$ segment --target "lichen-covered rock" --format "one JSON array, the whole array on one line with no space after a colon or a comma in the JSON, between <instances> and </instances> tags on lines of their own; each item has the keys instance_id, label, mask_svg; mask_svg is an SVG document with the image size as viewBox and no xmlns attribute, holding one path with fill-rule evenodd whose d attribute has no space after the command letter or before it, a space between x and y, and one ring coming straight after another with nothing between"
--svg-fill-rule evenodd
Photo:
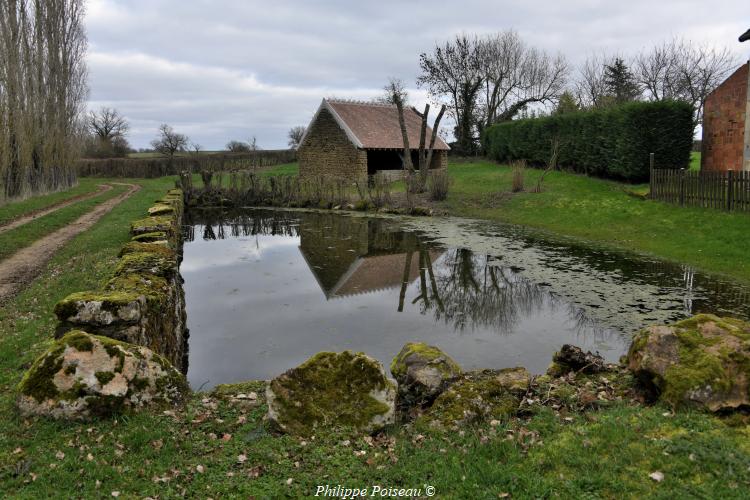
<instances>
[{"instance_id":1,"label":"lichen-covered rock","mask_svg":"<svg viewBox=\"0 0 750 500\"><path fill-rule=\"evenodd\" d=\"M578 347L568 344L562 346L561 350L553 355L553 361L547 371L547 374L554 377L558 377L573 371L573 372L589 374L599 373L607 370L607 366L602 356L589 352L585 352Z\"/></svg>"},{"instance_id":2,"label":"lichen-covered rock","mask_svg":"<svg viewBox=\"0 0 750 500\"><path fill-rule=\"evenodd\" d=\"M315 355L299 366L288 371L272 380L267 387L268 418L280 429L291 434L306 436L312 435L320 430L346 429L358 432L372 433L394 422L395 412L396 384L388 378L381 364L376 360L364 354L345 351L340 353L322 352Z\"/></svg>"},{"instance_id":3,"label":"lichen-covered rock","mask_svg":"<svg viewBox=\"0 0 750 500\"><path fill-rule=\"evenodd\" d=\"M36 360L20 382L17 405L22 415L34 415L65 419L86 419L97 416L106 416L154 404L167 405L178 402L189 390L184 376L165 359L147 348L125 343L79 331L72 331L57 341Z\"/></svg>"},{"instance_id":4,"label":"lichen-covered rock","mask_svg":"<svg viewBox=\"0 0 750 500\"><path fill-rule=\"evenodd\" d=\"M516 394L518 386L497 370L481 370L483 371L466 372L436 399L433 404L416 422L438 428L452 428L471 424L496 420L506 420L514 414L519 407L520 399Z\"/></svg>"},{"instance_id":5,"label":"lichen-covered rock","mask_svg":"<svg viewBox=\"0 0 750 500\"><path fill-rule=\"evenodd\" d=\"M420 342L411 342L406 344L392 361L390 369L392 374L398 383L398 404L400 408L405 409L417 406L425 406L432 402L454 380L461 374L461 368L453 359L436 347Z\"/></svg>"},{"instance_id":6,"label":"lichen-covered rock","mask_svg":"<svg viewBox=\"0 0 750 500\"><path fill-rule=\"evenodd\" d=\"M699 315L668 326L653 326L642 330L636 334L628 354L628 367L638 379L657 391L661 399L676 407L688 405L706 408L712 411L730 410L743 406L750 406L750 324L737 320L717 317L713 315Z\"/></svg>"}]
</instances>

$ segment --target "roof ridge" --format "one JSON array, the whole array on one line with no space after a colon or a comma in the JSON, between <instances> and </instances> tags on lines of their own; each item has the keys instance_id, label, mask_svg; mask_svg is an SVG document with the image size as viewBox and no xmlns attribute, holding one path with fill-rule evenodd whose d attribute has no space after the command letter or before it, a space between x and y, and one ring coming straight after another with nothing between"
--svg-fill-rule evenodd
<instances>
[{"instance_id":1,"label":"roof ridge","mask_svg":"<svg viewBox=\"0 0 750 500\"><path fill-rule=\"evenodd\" d=\"M330 103L336 103L347 104L362 105L376 107L384 107L391 108L396 106L394 104L386 103L375 101L369 101L352 99L334 98L325 98L326 101Z\"/></svg>"}]
</instances>

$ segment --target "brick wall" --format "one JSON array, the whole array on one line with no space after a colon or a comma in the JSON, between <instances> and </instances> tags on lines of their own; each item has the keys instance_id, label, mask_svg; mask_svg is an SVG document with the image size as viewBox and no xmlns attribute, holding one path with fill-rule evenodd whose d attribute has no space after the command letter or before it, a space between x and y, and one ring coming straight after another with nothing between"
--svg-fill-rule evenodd
<instances>
[{"instance_id":1,"label":"brick wall","mask_svg":"<svg viewBox=\"0 0 750 500\"><path fill-rule=\"evenodd\" d=\"M750 169L750 130L748 130L750 118L750 104L749 65L747 62L734 73L712 93L706 99L704 110L701 169L706 170L741 170L745 168Z\"/></svg>"},{"instance_id":2,"label":"brick wall","mask_svg":"<svg viewBox=\"0 0 750 500\"><path fill-rule=\"evenodd\" d=\"M346 134L338 124L328 110L322 108L315 121L311 125L304 142L299 148L297 152L300 176L309 176L322 175L326 176L353 179L367 174L367 159L366 152L357 148L349 140Z\"/></svg>"}]
</instances>

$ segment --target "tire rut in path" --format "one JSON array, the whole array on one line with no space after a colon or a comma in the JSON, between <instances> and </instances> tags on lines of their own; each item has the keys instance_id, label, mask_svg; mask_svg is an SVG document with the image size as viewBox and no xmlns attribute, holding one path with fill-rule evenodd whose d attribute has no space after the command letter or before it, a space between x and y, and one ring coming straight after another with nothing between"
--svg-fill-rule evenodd
<instances>
[{"instance_id":1,"label":"tire rut in path","mask_svg":"<svg viewBox=\"0 0 750 500\"><path fill-rule=\"evenodd\" d=\"M0 226L0 234L24 225L36 219L44 216L66 207L74 203L87 200L100 195L112 189L112 186L107 184L101 184L96 191L79 195L73 197L56 203L47 207L33 211L7 223Z\"/></svg>"},{"instance_id":2,"label":"tire rut in path","mask_svg":"<svg viewBox=\"0 0 750 500\"><path fill-rule=\"evenodd\" d=\"M130 184L112 183L129 186L131 188L119 195L103 202L70 224L36 241L29 246L22 249L0 262L0 304L7 301L33 280L52 257L63 245L79 234L90 228L103 216L140 189L140 185Z\"/></svg>"}]
</instances>

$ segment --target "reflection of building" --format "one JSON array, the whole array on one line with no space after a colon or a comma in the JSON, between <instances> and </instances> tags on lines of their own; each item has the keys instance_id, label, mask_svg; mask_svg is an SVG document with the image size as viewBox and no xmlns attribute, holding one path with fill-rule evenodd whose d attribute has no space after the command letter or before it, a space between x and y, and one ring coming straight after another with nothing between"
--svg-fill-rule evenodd
<instances>
[{"instance_id":1,"label":"reflection of building","mask_svg":"<svg viewBox=\"0 0 750 500\"><path fill-rule=\"evenodd\" d=\"M316 224L304 224L301 229L300 251L325 295L329 299L393 288L401 287L404 281L411 282L419 277L420 261L417 237L412 233L397 231L389 232L385 221L361 219L347 217L319 215L323 220ZM442 251L433 249L428 252L432 263L441 255Z\"/></svg>"}]
</instances>

